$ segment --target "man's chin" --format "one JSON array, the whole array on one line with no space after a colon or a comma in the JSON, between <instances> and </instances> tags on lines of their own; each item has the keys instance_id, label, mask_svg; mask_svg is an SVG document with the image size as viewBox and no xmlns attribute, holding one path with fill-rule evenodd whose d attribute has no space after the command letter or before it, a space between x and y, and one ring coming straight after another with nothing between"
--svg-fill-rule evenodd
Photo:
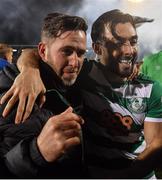
<instances>
[{"instance_id":1,"label":"man's chin","mask_svg":"<svg viewBox=\"0 0 162 180\"><path fill-rule=\"evenodd\" d=\"M133 66L128 67L130 68L121 68L118 73L118 76L119 74L122 78L126 78L130 76L133 72Z\"/></svg>"},{"instance_id":2,"label":"man's chin","mask_svg":"<svg viewBox=\"0 0 162 180\"><path fill-rule=\"evenodd\" d=\"M122 72L124 73L119 73L120 77L123 78L127 78L131 76L132 72Z\"/></svg>"},{"instance_id":3,"label":"man's chin","mask_svg":"<svg viewBox=\"0 0 162 180\"><path fill-rule=\"evenodd\" d=\"M64 85L67 86L71 86L75 83L76 79L77 78L73 79L69 79L71 80L66 79L62 79Z\"/></svg>"}]
</instances>

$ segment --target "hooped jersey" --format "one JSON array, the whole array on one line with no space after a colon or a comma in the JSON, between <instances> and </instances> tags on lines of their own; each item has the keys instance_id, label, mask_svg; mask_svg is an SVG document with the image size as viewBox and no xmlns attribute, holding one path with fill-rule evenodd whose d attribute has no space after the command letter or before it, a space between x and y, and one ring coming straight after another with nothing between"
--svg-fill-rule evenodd
<instances>
[{"instance_id":1,"label":"hooped jersey","mask_svg":"<svg viewBox=\"0 0 162 180\"><path fill-rule=\"evenodd\" d=\"M110 85L108 81L105 78L102 72L98 66L97 62L91 61L93 62L86 62L89 63L91 67L88 76L88 78L84 70L81 74L81 81L82 97L84 102L86 122L85 121L86 133L86 138L85 147L88 159L91 159L92 155L96 159L94 163L101 163L104 167L108 161L113 163L110 164L110 168L121 166L122 162L119 163L119 159L124 161L124 159L134 159L143 149L144 141L143 126L145 121L156 122L162 122L162 88L158 82L153 81L147 77L141 74L135 79L131 81L128 81L122 84L116 84ZM127 162L125 165L128 166Z\"/></svg>"}]
</instances>

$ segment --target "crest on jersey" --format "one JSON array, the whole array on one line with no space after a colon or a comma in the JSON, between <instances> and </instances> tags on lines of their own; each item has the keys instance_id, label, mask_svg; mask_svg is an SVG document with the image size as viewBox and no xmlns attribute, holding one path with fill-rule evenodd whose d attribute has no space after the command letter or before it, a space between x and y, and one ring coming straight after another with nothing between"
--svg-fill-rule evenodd
<instances>
[{"instance_id":1,"label":"crest on jersey","mask_svg":"<svg viewBox=\"0 0 162 180\"><path fill-rule=\"evenodd\" d=\"M128 108L130 111L139 114L137 113L141 113L145 112L146 108L146 103L145 99L137 97L129 99L128 100Z\"/></svg>"}]
</instances>

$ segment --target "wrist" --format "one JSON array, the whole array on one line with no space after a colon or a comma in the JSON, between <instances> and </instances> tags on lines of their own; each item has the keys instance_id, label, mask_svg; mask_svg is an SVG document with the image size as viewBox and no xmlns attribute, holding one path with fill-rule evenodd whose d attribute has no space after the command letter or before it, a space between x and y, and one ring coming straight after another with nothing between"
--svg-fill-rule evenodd
<instances>
[{"instance_id":1,"label":"wrist","mask_svg":"<svg viewBox=\"0 0 162 180\"><path fill-rule=\"evenodd\" d=\"M39 166L46 166L48 163L44 158L41 153L37 145L37 138L33 139L33 140L30 145L30 151L31 157L35 164L37 164Z\"/></svg>"},{"instance_id":2,"label":"wrist","mask_svg":"<svg viewBox=\"0 0 162 180\"><path fill-rule=\"evenodd\" d=\"M40 57L37 49L27 49L23 50L19 58L18 57L17 66L20 71L20 73L23 69L27 68L25 69L30 68L39 68L39 60L41 59Z\"/></svg>"},{"instance_id":3,"label":"wrist","mask_svg":"<svg viewBox=\"0 0 162 180\"><path fill-rule=\"evenodd\" d=\"M29 67L24 66L20 68L19 67L19 71L22 73L27 73L25 72L30 73L34 74L32 73L36 74L39 74L40 76L40 73L39 68L28 66Z\"/></svg>"}]
</instances>

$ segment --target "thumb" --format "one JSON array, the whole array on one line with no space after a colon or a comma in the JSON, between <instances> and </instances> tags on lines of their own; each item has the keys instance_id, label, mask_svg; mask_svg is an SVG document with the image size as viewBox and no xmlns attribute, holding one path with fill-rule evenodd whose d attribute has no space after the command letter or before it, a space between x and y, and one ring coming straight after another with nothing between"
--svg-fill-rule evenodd
<instances>
[{"instance_id":1,"label":"thumb","mask_svg":"<svg viewBox=\"0 0 162 180\"><path fill-rule=\"evenodd\" d=\"M63 113L63 114L68 113L72 113L73 112L73 108L71 106L67 108Z\"/></svg>"}]
</instances>

